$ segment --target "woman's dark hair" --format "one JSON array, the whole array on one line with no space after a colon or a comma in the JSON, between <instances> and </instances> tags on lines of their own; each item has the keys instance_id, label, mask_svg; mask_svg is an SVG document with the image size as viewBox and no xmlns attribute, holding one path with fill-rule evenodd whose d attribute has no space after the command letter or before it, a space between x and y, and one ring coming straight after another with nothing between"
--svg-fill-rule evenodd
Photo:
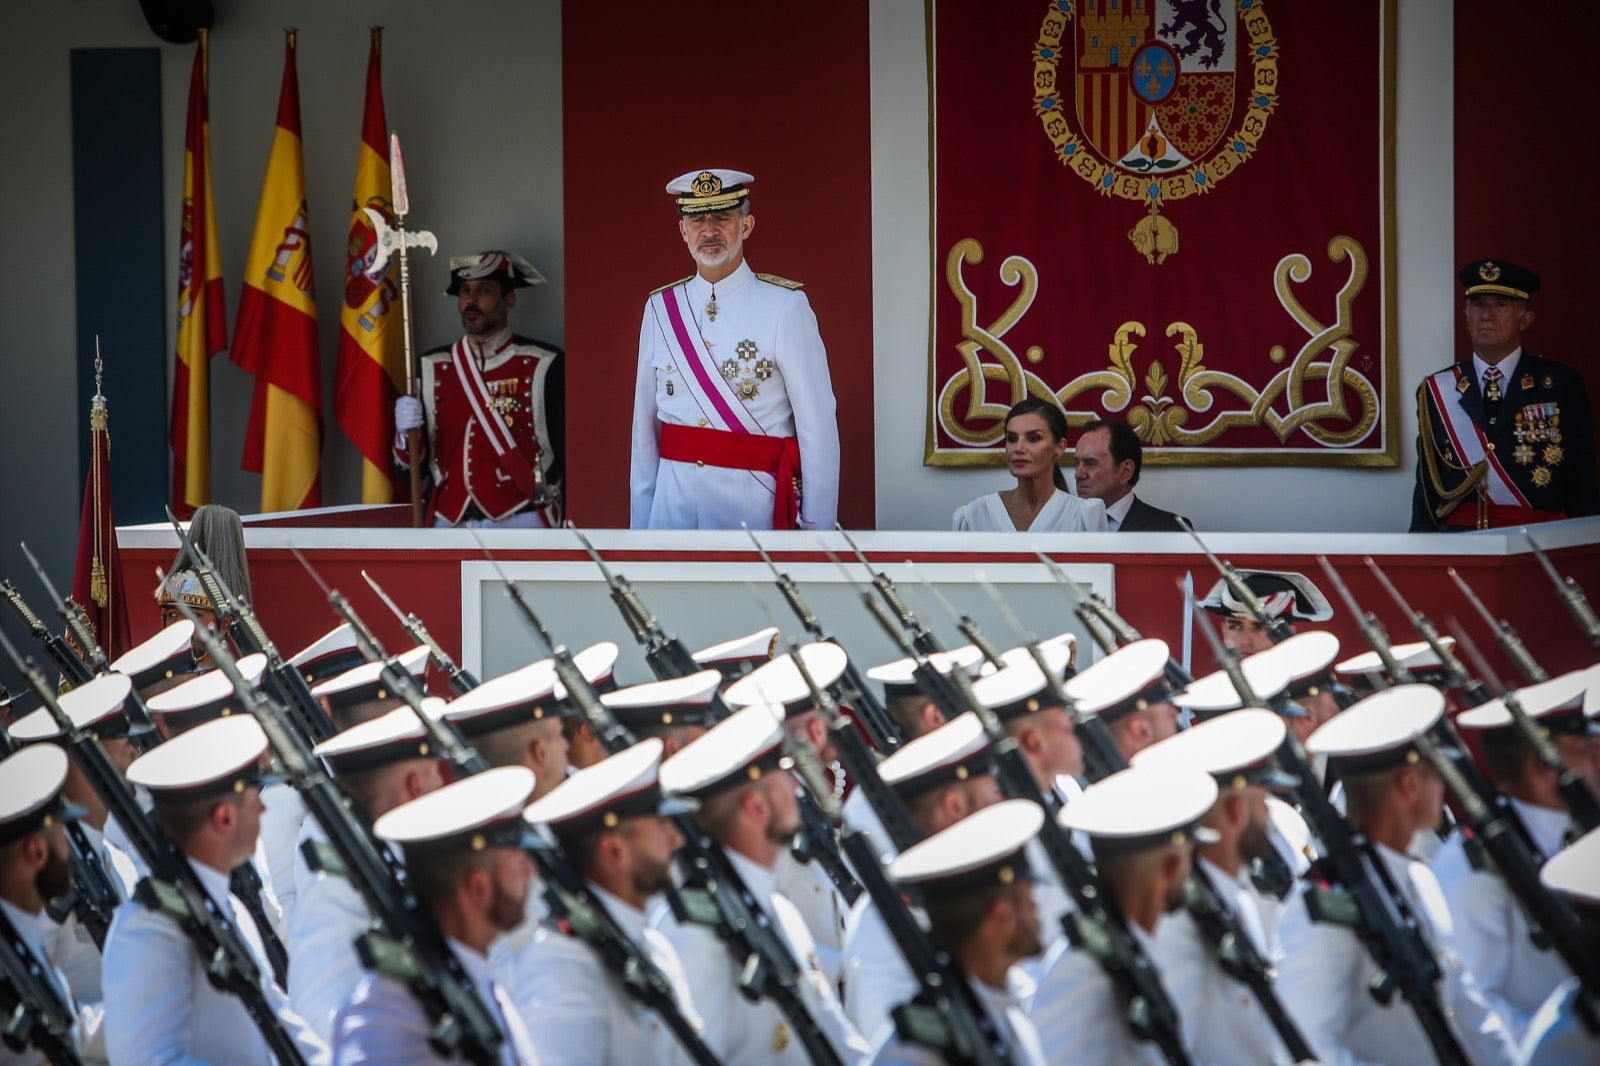
<instances>
[{"instance_id":1,"label":"woman's dark hair","mask_svg":"<svg viewBox=\"0 0 1600 1066\"><path fill-rule=\"evenodd\" d=\"M1065 415L1057 404L1035 397L1028 397L1010 408L1006 416L1005 425L1009 425L1010 421L1021 415L1032 414L1038 415L1045 423L1054 441L1063 443L1068 437L1068 426ZM1056 488L1062 491L1069 491L1064 474L1059 464L1053 466L1053 482Z\"/></svg>"}]
</instances>

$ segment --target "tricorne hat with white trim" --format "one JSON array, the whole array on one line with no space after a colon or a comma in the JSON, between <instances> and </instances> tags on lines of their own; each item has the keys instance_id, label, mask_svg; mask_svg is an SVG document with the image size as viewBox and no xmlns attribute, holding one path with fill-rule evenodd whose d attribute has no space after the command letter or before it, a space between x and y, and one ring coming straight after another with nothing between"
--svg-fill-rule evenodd
<instances>
[{"instance_id":1,"label":"tricorne hat with white trim","mask_svg":"<svg viewBox=\"0 0 1600 1066\"><path fill-rule=\"evenodd\" d=\"M1332 606L1312 581L1304 575L1296 572L1254 570L1240 572L1246 585L1261 603L1267 614L1275 618L1285 617L1297 621L1325 621L1333 616ZM1233 594L1226 581L1219 580L1198 604L1211 613L1254 621L1254 616Z\"/></svg>"}]
</instances>

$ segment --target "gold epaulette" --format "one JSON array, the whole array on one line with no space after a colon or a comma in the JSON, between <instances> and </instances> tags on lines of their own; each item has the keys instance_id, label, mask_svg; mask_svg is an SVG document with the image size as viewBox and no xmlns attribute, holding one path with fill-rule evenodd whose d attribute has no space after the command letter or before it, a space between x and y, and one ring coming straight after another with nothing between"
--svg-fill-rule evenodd
<instances>
[{"instance_id":1,"label":"gold epaulette","mask_svg":"<svg viewBox=\"0 0 1600 1066\"><path fill-rule=\"evenodd\" d=\"M647 296L653 296L666 290L677 286L683 284L692 279L693 275L669 283L651 291Z\"/></svg>"},{"instance_id":2,"label":"gold epaulette","mask_svg":"<svg viewBox=\"0 0 1600 1066\"><path fill-rule=\"evenodd\" d=\"M791 290L798 290L803 288L803 283L767 273L756 273L755 276L761 281Z\"/></svg>"}]
</instances>

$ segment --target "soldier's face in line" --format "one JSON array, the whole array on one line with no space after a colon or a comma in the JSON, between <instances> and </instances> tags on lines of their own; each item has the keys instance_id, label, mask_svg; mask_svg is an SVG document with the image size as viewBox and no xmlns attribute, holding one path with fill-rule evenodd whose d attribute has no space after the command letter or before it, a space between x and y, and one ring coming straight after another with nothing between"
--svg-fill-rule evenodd
<instances>
[{"instance_id":1,"label":"soldier's face in line","mask_svg":"<svg viewBox=\"0 0 1600 1066\"><path fill-rule=\"evenodd\" d=\"M779 770L762 777L762 783L771 812L767 828L768 840L779 843L786 843L794 838L801 828L798 797L799 784L791 771Z\"/></svg>"},{"instance_id":2,"label":"soldier's face in line","mask_svg":"<svg viewBox=\"0 0 1600 1066\"><path fill-rule=\"evenodd\" d=\"M658 816L643 816L627 820L621 830L631 853L632 867L631 876L634 889L640 896L652 896L665 891L672 886L672 866L674 856L685 841L670 819Z\"/></svg>"},{"instance_id":3,"label":"soldier's face in line","mask_svg":"<svg viewBox=\"0 0 1600 1066\"><path fill-rule=\"evenodd\" d=\"M1230 616L1224 620L1224 642L1238 651L1241 656L1247 656L1271 648L1272 642L1265 628L1253 619L1246 619Z\"/></svg>"},{"instance_id":4,"label":"soldier's face in line","mask_svg":"<svg viewBox=\"0 0 1600 1066\"><path fill-rule=\"evenodd\" d=\"M1583 777L1592 789L1600 792L1600 737L1590 736L1559 735L1554 738L1562 762L1567 768Z\"/></svg>"},{"instance_id":5,"label":"soldier's face in line","mask_svg":"<svg viewBox=\"0 0 1600 1066\"><path fill-rule=\"evenodd\" d=\"M685 216L679 219L680 233L692 256L699 265L710 268L719 268L735 262L742 254L743 241L749 236L754 224L753 216L732 210Z\"/></svg>"},{"instance_id":6,"label":"soldier's face in line","mask_svg":"<svg viewBox=\"0 0 1600 1066\"><path fill-rule=\"evenodd\" d=\"M461 282L457 297L462 326L468 336L476 338L489 337L506 326L509 312L515 303L515 291L503 291L499 281L491 279L475 279Z\"/></svg>"},{"instance_id":7,"label":"soldier's face in line","mask_svg":"<svg viewBox=\"0 0 1600 1066\"><path fill-rule=\"evenodd\" d=\"M504 932L517 928L524 920L529 881L533 873L532 861L526 853L519 848L502 847L497 849L492 869L493 893L489 909L489 917L494 927Z\"/></svg>"},{"instance_id":8,"label":"soldier's face in line","mask_svg":"<svg viewBox=\"0 0 1600 1066\"><path fill-rule=\"evenodd\" d=\"M1469 335L1475 352L1487 361L1496 362L1520 346L1522 333L1532 324L1534 316L1526 301L1496 294L1480 294L1468 298L1464 311Z\"/></svg>"}]
</instances>

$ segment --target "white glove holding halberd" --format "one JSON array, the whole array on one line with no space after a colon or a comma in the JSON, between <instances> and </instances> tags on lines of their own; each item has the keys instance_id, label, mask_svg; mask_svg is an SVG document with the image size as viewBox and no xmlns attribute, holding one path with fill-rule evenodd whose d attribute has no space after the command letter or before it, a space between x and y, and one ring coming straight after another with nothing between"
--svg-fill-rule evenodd
<instances>
[{"instance_id":1,"label":"white glove holding halberd","mask_svg":"<svg viewBox=\"0 0 1600 1066\"><path fill-rule=\"evenodd\" d=\"M394 414L396 431L401 434L405 434L414 429L422 429L424 422L423 406L418 398L411 396L402 396L396 399Z\"/></svg>"}]
</instances>

